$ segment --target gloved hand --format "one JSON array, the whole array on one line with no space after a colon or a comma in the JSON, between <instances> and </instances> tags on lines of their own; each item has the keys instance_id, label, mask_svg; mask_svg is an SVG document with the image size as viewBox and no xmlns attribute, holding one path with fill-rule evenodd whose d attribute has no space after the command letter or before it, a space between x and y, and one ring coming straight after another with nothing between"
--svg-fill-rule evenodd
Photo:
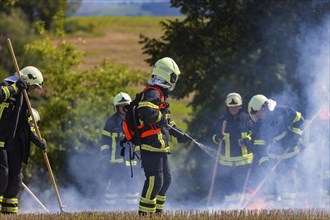
<instances>
[{"instance_id":1,"label":"gloved hand","mask_svg":"<svg viewBox=\"0 0 330 220\"><path fill-rule=\"evenodd\" d=\"M120 154L122 157L125 157L125 147L122 147Z\"/></svg>"},{"instance_id":2,"label":"gloved hand","mask_svg":"<svg viewBox=\"0 0 330 220\"><path fill-rule=\"evenodd\" d=\"M224 135L223 134L219 134L215 136L215 140L218 144L224 137Z\"/></svg>"},{"instance_id":3,"label":"gloved hand","mask_svg":"<svg viewBox=\"0 0 330 220\"><path fill-rule=\"evenodd\" d=\"M185 135L178 136L177 139L178 143L181 143L186 144L190 142L192 140L189 138L184 134Z\"/></svg>"},{"instance_id":4,"label":"gloved hand","mask_svg":"<svg viewBox=\"0 0 330 220\"><path fill-rule=\"evenodd\" d=\"M39 149L44 150L46 150L47 146L46 140L44 139L41 140L37 139L38 140L34 143Z\"/></svg>"},{"instance_id":5,"label":"gloved hand","mask_svg":"<svg viewBox=\"0 0 330 220\"><path fill-rule=\"evenodd\" d=\"M248 138L242 138L238 140L239 147L240 146L248 146L252 143L251 142Z\"/></svg>"},{"instance_id":6,"label":"gloved hand","mask_svg":"<svg viewBox=\"0 0 330 220\"><path fill-rule=\"evenodd\" d=\"M26 82L22 79L18 79L15 84L19 92L21 92L23 90L28 88L28 86Z\"/></svg>"},{"instance_id":7,"label":"gloved hand","mask_svg":"<svg viewBox=\"0 0 330 220\"><path fill-rule=\"evenodd\" d=\"M127 139L125 138L123 139L119 142L119 143L122 148L124 148L124 143L128 142L127 141Z\"/></svg>"}]
</instances>

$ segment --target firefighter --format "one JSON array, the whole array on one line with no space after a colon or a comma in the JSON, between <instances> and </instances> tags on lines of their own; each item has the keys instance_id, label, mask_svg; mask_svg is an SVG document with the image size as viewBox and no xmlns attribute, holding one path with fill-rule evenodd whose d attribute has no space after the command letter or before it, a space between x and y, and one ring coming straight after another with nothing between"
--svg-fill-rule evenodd
<instances>
[{"instance_id":1,"label":"firefighter","mask_svg":"<svg viewBox=\"0 0 330 220\"><path fill-rule=\"evenodd\" d=\"M253 121L252 132L254 163L251 187L255 189L269 172L272 172L260 192L266 205L285 208L293 207L295 201L296 191L296 157L302 149L302 128L304 121L302 114L291 107L284 105L278 105L275 101L259 94L252 97L248 104L248 112ZM271 169L278 163L276 170Z\"/></svg>"},{"instance_id":2,"label":"firefighter","mask_svg":"<svg viewBox=\"0 0 330 220\"><path fill-rule=\"evenodd\" d=\"M145 175L145 181L140 199L139 210L139 215L144 215L148 213L159 213L163 211L165 200L166 202L166 194L171 182L171 174L167 156L170 152L169 143L169 135L172 135L178 139L178 142L186 142L187 138L183 135L176 133L171 129L169 130L167 125L169 124L176 127L174 122L170 118L170 114L169 105L167 101L169 94L175 87L180 71L174 60L168 57L164 57L156 62L152 71L152 78L148 81L148 85L143 91L141 100L138 104L138 110L139 118L142 123L139 127L139 129L141 140L141 151L142 165Z\"/></svg>"},{"instance_id":3,"label":"firefighter","mask_svg":"<svg viewBox=\"0 0 330 220\"><path fill-rule=\"evenodd\" d=\"M100 151L101 153L101 160L105 171L105 181L108 183L105 187L104 201L105 205L112 207L119 205L123 208L132 208L133 205L137 205L139 196L137 180L130 178L130 165L137 171L138 163L136 159L131 161L129 157L130 153L128 148L124 158L121 155L121 150L120 141L124 138L122 130L122 123L126 113L124 109L124 105L129 105L132 100L128 93L120 92L114 98L113 104L115 109L115 113L107 119L102 134ZM125 196L122 195L123 192Z\"/></svg>"},{"instance_id":4,"label":"firefighter","mask_svg":"<svg viewBox=\"0 0 330 220\"><path fill-rule=\"evenodd\" d=\"M18 212L18 200L17 196L22 182L22 162L27 164L30 152L30 140L38 147L44 150L46 149L46 144L45 140L39 140L31 129L28 118L29 116L27 104L22 92L25 89L29 93L35 89L42 89L43 85L43 77L40 71L36 68L32 66L27 66L21 70L22 80L18 78L17 74L7 78L1 83L1 90L0 94L1 99L0 124L0 191L1 211L2 213L15 214Z\"/></svg>"},{"instance_id":5,"label":"firefighter","mask_svg":"<svg viewBox=\"0 0 330 220\"><path fill-rule=\"evenodd\" d=\"M244 190L243 188L247 177L249 166L252 163L253 157L252 153L248 150L249 136L251 124L248 114L242 111L242 99L239 93L229 93L226 97L225 101L226 107L226 113L220 117L217 122L212 139L215 144L220 147L219 170L217 181L220 201L228 204L238 202L241 200L241 194Z\"/></svg>"}]
</instances>

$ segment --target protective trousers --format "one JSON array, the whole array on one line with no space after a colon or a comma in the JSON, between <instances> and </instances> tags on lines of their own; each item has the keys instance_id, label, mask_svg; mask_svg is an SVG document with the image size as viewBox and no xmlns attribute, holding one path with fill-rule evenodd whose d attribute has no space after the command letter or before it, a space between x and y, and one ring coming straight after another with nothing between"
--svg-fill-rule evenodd
<instances>
[{"instance_id":1,"label":"protective trousers","mask_svg":"<svg viewBox=\"0 0 330 220\"><path fill-rule=\"evenodd\" d=\"M154 152L150 152L142 150L142 166L144 169L146 179L145 180L141 196L140 198L139 211L140 214L162 212L166 199L165 195L170 185L171 181L171 175L168 160L167 153Z\"/></svg>"},{"instance_id":2,"label":"protective trousers","mask_svg":"<svg viewBox=\"0 0 330 220\"><path fill-rule=\"evenodd\" d=\"M10 151L4 150L0 150L0 200L1 212L3 213L16 214L18 211L18 200L17 195L20 189L23 177L22 172L21 154L17 148L13 147Z\"/></svg>"},{"instance_id":3,"label":"protective trousers","mask_svg":"<svg viewBox=\"0 0 330 220\"><path fill-rule=\"evenodd\" d=\"M136 209L140 193L139 194L141 184L139 183L141 182L138 178L138 171L136 166L132 168L135 175L134 178L131 178L131 172L130 167L125 165L125 163L119 163L117 164L112 164L109 166L107 178L108 178L106 189L104 195L104 202L107 207L116 208L124 210L131 210Z\"/></svg>"},{"instance_id":4,"label":"protective trousers","mask_svg":"<svg viewBox=\"0 0 330 220\"><path fill-rule=\"evenodd\" d=\"M220 202L222 203L223 202L228 205L231 204L238 204L240 201L243 191L244 184L246 180L249 167L248 165L236 166L226 166L220 165L218 168L218 174L215 183L214 198L214 202L215 204Z\"/></svg>"}]
</instances>

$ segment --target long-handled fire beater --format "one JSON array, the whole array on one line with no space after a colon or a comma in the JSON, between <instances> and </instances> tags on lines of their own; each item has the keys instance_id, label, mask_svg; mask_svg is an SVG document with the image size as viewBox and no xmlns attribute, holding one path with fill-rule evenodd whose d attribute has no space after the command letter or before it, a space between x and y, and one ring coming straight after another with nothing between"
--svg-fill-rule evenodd
<instances>
[{"instance_id":1,"label":"long-handled fire beater","mask_svg":"<svg viewBox=\"0 0 330 220\"><path fill-rule=\"evenodd\" d=\"M44 150L42 151L51 179L55 192L58 202L61 214L63 211L64 213L63 207L59 193L55 180L50 163L48 157L46 150ZM23 94L27 104L30 115L31 115L33 124L39 140L42 140L41 134L35 120L34 115L32 111L31 104L27 93L26 90L23 90ZM17 74L20 79L21 79L20 69L19 68L16 58L10 39L8 38L7 40L9 48L16 71Z\"/></svg>"}]
</instances>

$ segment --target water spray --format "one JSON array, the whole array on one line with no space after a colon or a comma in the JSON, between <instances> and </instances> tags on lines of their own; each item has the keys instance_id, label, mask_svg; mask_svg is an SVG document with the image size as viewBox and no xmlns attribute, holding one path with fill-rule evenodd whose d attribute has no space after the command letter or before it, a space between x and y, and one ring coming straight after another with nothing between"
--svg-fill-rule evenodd
<instances>
[{"instance_id":1,"label":"water spray","mask_svg":"<svg viewBox=\"0 0 330 220\"><path fill-rule=\"evenodd\" d=\"M42 208L48 213L49 213L49 211L42 203L35 195L24 183L23 181L22 184L22 185L25 190L31 195Z\"/></svg>"},{"instance_id":2,"label":"water spray","mask_svg":"<svg viewBox=\"0 0 330 220\"><path fill-rule=\"evenodd\" d=\"M173 129L174 131L191 140L192 141L200 148L209 155L213 158L216 158L216 153L215 149L213 149L201 143L200 143L190 136L184 132L170 125L167 125L169 129Z\"/></svg>"}]
</instances>

